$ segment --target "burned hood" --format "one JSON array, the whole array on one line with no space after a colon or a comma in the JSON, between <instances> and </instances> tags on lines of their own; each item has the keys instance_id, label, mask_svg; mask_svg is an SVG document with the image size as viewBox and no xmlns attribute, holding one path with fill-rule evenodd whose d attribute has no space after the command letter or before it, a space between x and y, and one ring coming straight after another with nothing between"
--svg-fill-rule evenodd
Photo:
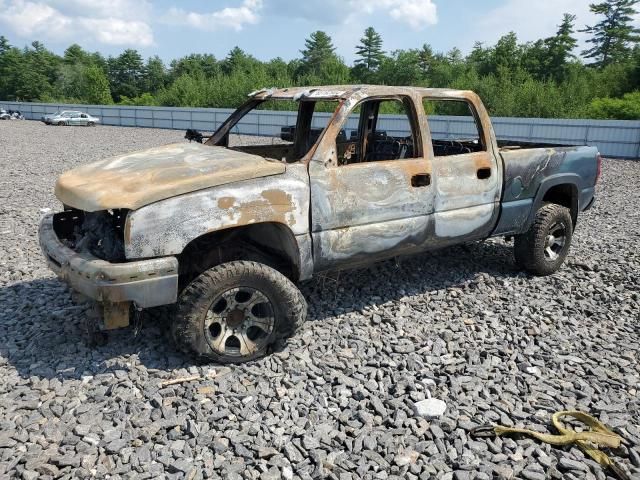
<instances>
[{"instance_id":1,"label":"burned hood","mask_svg":"<svg viewBox=\"0 0 640 480\"><path fill-rule=\"evenodd\" d=\"M285 165L275 161L269 161L259 156L213 146L207 146L197 143L177 143L114 157L79 167L63 174L56 183L55 194L63 204L85 211L95 211L120 208L135 209L158 201L198 190L239 181L279 174L285 172Z\"/></svg>"}]
</instances>

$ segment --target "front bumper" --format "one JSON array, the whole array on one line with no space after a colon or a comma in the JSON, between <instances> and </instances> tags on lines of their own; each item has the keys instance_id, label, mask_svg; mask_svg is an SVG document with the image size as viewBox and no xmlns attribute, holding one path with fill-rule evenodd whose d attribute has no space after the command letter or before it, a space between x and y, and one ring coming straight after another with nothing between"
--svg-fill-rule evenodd
<instances>
[{"instance_id":1,"label":"front bumper","mask_svg":"<svg viewBox=\"0 0 640 480\"><path fill-rule=\"evenodd\" d=\"M42 218L39 231L39 243L48 265L60 278L81 294L102 303L115 304L132 301L137 307L145 308L175 303L177 299L178 285L178 260L174 257L168 257L121 263L112 263L98 258L88 253L78 253L64 245L56 235L53 224L53 213Z\"/></svg>"}]
</instances>

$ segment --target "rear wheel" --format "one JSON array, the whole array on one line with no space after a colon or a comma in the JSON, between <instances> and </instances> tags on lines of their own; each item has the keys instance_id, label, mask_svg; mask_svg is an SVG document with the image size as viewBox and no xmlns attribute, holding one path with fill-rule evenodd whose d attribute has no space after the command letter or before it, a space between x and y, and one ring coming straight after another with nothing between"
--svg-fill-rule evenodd
<instances>
[{"instance_id":1,"label":"rear wheel","mask_svg":"<svg viewBox=\"0 0 640 480\"><path fill-rule=\"evenodd\" d=\"M261 263L245 261L235 261L216 266L200 275L187 286L179 298L172 326L173 337L179 348L209 360L224 363L241 363L259 358L267 354L272 346L292 334L306 318L307 307L303 296L293 283L279 272Z\"/></svg>"},{"instance_id":2,"label":"rear wheel","mask_svg":"<svg viewBox=\"0 0 640 480\"><path fill-rule=\"evenodd\" d=\"M542 276L554 273L561 267L568 253L572 239L573 225L569 209L560 205L548 203L544 205L537 211L534 223L526 233L515 237L514 248L516 263L521 267L533 274Z\"/></svg>"}]
</instances>

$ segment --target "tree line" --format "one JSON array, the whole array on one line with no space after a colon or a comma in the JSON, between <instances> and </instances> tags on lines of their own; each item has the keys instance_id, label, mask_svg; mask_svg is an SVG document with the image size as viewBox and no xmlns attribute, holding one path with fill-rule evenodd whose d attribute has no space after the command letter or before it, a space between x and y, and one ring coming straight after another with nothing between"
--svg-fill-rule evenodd
<instances>
[{"instance_id":1,"label":"tree line","mask_svg":"<svg viewBox=\"0 0 640 480\"><path fill-rule=\"evenodd\" d=\"M313 32L305 42L300 58L288 61L278 57L267 61L260 61L238 47L233 48L224 59L218 59L210 54L192 54L172 61L167 65L156 55L145 60L135 49L126 49L119 55L106 58L98 52L88 52L76 44L69 46L61 56L50 51L39 40L22 49L11 45L5 37L0 36L0 99L30 101L95 104L151 105L201 107L235 107L245 100L248 91L271 86L316 85L362 83L456 88L473 90L480 94L492 115L527 117L640 119L640 32L632 24L639 0L605 0L589 7L599 20L594 25L578 27L574 14L564 14L554 35L532 42L521 43L514 32L505 35L492 46L478 42L466 57L457 47L446 53L434 51L427 43L418 48L385 51L383 37L371 27L367 28L355 49L356 60L350 67L338 55L329 35L321 31ZM588 48L577 55L577 31L588 33Z\"/></svg>"}]
</instances>

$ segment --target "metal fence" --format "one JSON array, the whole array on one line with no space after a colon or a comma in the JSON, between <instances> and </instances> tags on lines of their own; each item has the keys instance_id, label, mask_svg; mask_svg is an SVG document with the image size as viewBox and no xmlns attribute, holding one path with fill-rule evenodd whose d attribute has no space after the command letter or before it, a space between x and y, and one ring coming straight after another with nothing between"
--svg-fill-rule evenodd
<instances>
[{"instance_id":1,"label":"metal fence","mask_svg":"<svg viewBox=\"0 0 640 480\"><path fill-rule=\"evenodd\" d=\"M498 137L503 140L570 145L584 145L597 146L602 154L609 157L639 159L640 155L640 121L551 119L494 117L492 121ZM30 103L0 101L0 108L21 111L27 119L38 120L45 114L61 110L80 110L101 118L101 123L107 125L161 128L185 130L189 128L205 131L214 131L228 116L233 109L113 106ZM244 117L237 129L237 133L252 135L279 136L281 127L295 125L296 113L283 111L255 111ZM434 137L439 138L473 134L475 130L472 119L466 117L444 116L431 116L430 125ZM383 115L378 128L392 135L407 134L406 117L398 115ZM314 116L314 126L325 126L330 113L319 113ZM347 135L357 127L357 118L350 118L346 125Z\"/></svg>"}]
</instances>

